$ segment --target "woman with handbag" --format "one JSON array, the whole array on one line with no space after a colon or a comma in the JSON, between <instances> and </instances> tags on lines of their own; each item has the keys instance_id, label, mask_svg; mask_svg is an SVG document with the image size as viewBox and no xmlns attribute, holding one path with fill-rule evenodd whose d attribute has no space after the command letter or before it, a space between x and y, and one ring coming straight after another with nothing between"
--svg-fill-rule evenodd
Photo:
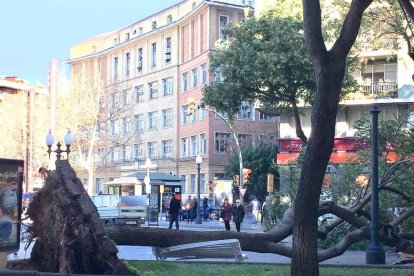
<instances>
[{"instance_id":1,"label":"woman with handbag","mask_svg":"<svg viewBox=\"0 0 414 276\"><path fill-rule=\"evenodd\" d=\"M229 202L228 198L226 198L220 209L221 213L221 217L223 220L225 225L225 229L228 231L230 231L230 222L231 216L232 206Z\"/></svg>"}]
</instances>

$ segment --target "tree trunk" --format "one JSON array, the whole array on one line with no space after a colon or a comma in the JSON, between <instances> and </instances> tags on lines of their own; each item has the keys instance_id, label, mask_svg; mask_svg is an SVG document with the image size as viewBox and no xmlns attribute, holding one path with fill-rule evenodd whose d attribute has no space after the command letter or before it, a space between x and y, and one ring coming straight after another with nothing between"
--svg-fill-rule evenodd
<instances>
[{"instance_id":1,"label":"tree trunk","mask_svg":"<svg viewBox=\"0 0 414 276\"><path fill-rule=\"evenodd\" d=\"M56 162L56 171L50 171L44 186L34 197L28 208L28 214L33 222L30 230L36 239L35 243L31 252L31 260L38 271L51 272L85 274L131 274L123 263L118 259L116 246L106 237L103 223L100 218L95 206L85 191L80 181L66 160Z\"/></svg>"},{"instance_id":2,"label":"tree trunk","mask_svg":"<svg viewBox=\"0 0 414 276\"><path fill-rule=\"evenodd\" d=\"M319 200L323 179L332 149L335 132L336 117L345 69L345 62L348 54L357 36L363 12L373 0L353 0L337 40L328 52L326 48L322 33L321 11L320 2L316 1L303 0L304 25L306 46L314 67L316 82L316 92L314 104L312 108L311 127L312 127L304 157L295 204L293 238L291 275L319 275L317 244L317 224Z\"/></svg>"}]
</instances>

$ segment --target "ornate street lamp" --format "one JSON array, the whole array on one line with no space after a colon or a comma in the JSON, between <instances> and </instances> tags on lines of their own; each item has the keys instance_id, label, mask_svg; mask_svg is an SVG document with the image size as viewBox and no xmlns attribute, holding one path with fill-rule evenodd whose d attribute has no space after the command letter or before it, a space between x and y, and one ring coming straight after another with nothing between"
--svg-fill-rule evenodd
<instances>
[{"instance_id":1,"label":"ornate street lamp","mask_svg":"<svg viewBox=\"0 0 414 276\"><path fill-rule=\"evenodd\" d=\"M200 212L200 182L201 184L200 177L200 166L202 162L202 157L198 154L196 158L197 170L198 179L197 180L197 217L195 223L198 224L202 224L202 222Z\"/></svg>"},{"instance_id":2,"label":"ornate street lamp","mask_svg":"<svg viewBox=\"0 0 414 276\"><path fill-rule=\"evenodd\" d=\"M46 137L46 143L48 147L49 160L52 152L55 152L57 160L60 160L61 156L61 153L67 153L67 160L70 152L70 146L72 145L73 141L74 138L72 133L71 133L69 129L68 131L64 138L64 142L66 146L66 150L62 150L61 147L62 146L60 142L57 143L57 148L56 150L52 150L51 147L53 146L54 142L54 138L52 134L51 130L50 130Z\"/></svg>"},{"instance_id":3,"label":"ornate street lamp","mask_svg":"<svg viewBox=\"0 0 414 276\"><path fill-rule=\"evenodd\" d=\"M375 104L370 112L372 116L371 145L372 154L371 161L372 165L371 192L371 211L370 234L370 242L366 251L366 264L385 264L385 252L379 240L378 226L379 214L379 208L378 181L378 115L380 112Z\"/></svg>"}]
</instances>

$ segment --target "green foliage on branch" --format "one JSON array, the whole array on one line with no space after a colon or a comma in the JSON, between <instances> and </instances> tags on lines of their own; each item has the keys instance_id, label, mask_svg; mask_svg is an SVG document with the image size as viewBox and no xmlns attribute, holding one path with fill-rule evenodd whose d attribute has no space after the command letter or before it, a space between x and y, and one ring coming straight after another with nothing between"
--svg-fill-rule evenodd
<instances>
[{"instance_id":1,"label":"green foliage on branch","mask_svg":"<svg viewBox=\"0 0 414 276\"><path fill-rule=\"evenodd\" d=\"M311 102L315 85L313 70L304 45L303 28L302 22L293 17L279 18L272 12L268 12L263 17L247 19L237 26L231 26L224 31L232 39L228 48L218 50L210 56L211 63L210 68L212 72L216 73L216 82L204 88L204 100L206 104L213 106L220 112L228 112L230 116L237 113L242 102L247 100L252 102L259 101L263 108L271 109L276 107L283 108L291 108L292 103L297 103L300 99L304 102Z\"/></svg>"}]
</instances>

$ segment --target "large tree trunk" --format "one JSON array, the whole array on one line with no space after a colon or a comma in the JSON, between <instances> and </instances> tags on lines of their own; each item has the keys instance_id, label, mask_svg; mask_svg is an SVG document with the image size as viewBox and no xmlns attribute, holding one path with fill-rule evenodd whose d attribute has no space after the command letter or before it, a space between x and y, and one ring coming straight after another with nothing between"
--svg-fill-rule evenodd
<instances>
[{"instance_id":1,"label":"large tree trunk","mask_svg":"<svg viewBox=\"0 0 414 276\"><path fill-rule=\"evenodd\" d=\"M30 230L36 239L35 243L31 252L31 261L38 271L51 272L87 274L131 274L121 260L117 259L117 247L106 237L103 223L98 214L95 206L85 191L80 181L66 160L56 162L56 171L49 172L45 185L34 197L28 208L28 214L33 222Z\"/></svg>"},{"instance_id":2,"label":"large tree trunk","mask_svg":"<svg viewBox=\"0 0 414 276\"><path fill-rule=\"evenodd\" d=\"M293 245L291 275L319 275L317 245L317 225L319 198L325 170L332 150L335 131L336 116L339 102L339 97L344 76L346 58L357 36L363 12L373 0L353 0L350 9L342 27L340 35L331 50L327 51L322 34L321 10L319 1L303 0L304 27L307 50L313 63L316 81L316 89L315 102L312 108L312 128L305 154L299 184L298 192L295 201L295 214L293 234Z\"/></svg>"}]
</instances>

